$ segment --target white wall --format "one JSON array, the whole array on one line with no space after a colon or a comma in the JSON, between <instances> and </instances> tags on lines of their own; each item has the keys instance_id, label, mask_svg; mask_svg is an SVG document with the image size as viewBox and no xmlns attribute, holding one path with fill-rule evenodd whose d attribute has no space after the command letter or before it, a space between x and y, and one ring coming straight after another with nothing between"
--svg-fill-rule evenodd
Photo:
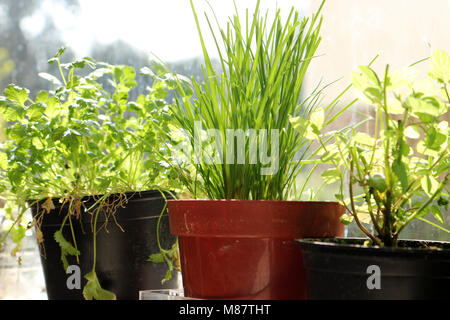
<instances>
[{"instance_id":1,"label":"white wall","mask_svg":"<svg viewBox=\"0 0 450 320\"><path fill-rule=\"evenodd\" d=\"M350 73L362 64L367 64L374 56L381 54L374 66L377 72L382 72L386 64L390 64L392 70L409 64L428 56L430 52L429 44L434 48L440 48L450 54L450 0L328 0L325 4L323 12L324 20L322 31L323 40L318 50L318 54L325 54L312 64L308 77L307 90L312 88L322 74L326 83L344 76L346 77L332 90L327 90L329 98L336 92L350 83ZM310 15L319 7L321 0L310 0L308 15ZM421 69L426 70L428 64L423 62Z\"/></svg>"}]
</instances>

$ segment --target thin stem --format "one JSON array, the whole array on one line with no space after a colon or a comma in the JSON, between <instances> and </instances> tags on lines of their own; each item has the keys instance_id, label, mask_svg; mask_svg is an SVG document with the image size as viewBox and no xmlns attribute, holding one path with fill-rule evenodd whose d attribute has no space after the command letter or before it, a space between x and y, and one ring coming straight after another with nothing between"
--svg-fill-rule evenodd
<instances>
[{"instance_id":1,"label":"thin stem","mask_svg":"<svg viewBox=\"0 0 450 320\"><path fill-rule=\"evenodd\" d=\"M361 223L358 217L356 207L354 201L353 185L352 181L352 177L350 177L349 186L349 193L351 204L351 212L354 217L356 223L362 232L366 234L371 240L380 245L382 245L381 244L380 240L371 234ZM354 159L350 159L351 173L353 170L353 163Z\"/></svg>"}]
</instances>

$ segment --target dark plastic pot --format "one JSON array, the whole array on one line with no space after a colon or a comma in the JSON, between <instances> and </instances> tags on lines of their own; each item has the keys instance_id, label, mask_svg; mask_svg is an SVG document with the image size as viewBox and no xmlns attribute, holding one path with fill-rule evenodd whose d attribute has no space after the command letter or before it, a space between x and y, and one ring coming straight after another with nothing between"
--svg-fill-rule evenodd
<instances>
[{"instance_id":1,"label":"dark plastic pot","mask_svg":"<svg viewBox=\"0 0 450 320\"><path fill-rule=\"evenodd\" d=\"M304 239L298 241L302 251L307 281L307 293L308 299L325 299L329 300L358 299L404 300L417 299L450 299L450 243L446 242L418 241L400 241L399 248L391 248L369 247L363 246L365 239L346 239L308 240Z\"/></svg>"},{"instance_id":2,"label":"dark plastic pot","mask_svg":"<svg viewBox=\"0 0 450 320\"><path fill-rule=\"evenodd\" d=\"M156 264L146 261L150 254L159 252L156 236L157 221L165 202L159 191L146 191L144 192L127 194L128 202L116 211L115 215L117 222L124 231L120 229L111 215L106 228L102 228L97 234L96 244L97 250L96 273L103 288L114 292L119 300L138 300L140 290L161 289L178 289L178 274L174 275L173 279L162 286L161 281L165 275L167 268L165 264ZM50 214L45 214L42 223L41 229L45 241L40 246L41 258L47 290L48 298L52 300L62 300L83 299L82 290L86 282L83 276L92 270L93 262L93 234L91 230L92 216L82 210L81 220L72 219L73 226L78 248L81 252L79 264L82 277L81 290L68 290L66 283L68 278L61 262L60 248L54 239L54 233L60 229L62 221L68 211L68 206L62 206L54 200L55 208ZM165 214L160 225L160 239L164 248L168 248L176 241L170 234L167 214ZM72 235L67 221L63 231L65 238L72 242ZM82 200L88 209L95 202L89 197ZM96 226L100 228L105 222L105 216L101 213ZM69 264L77 265L76 257L68 257ZM38 211L38 205L31 208L34 217ZM112 195L110 199L118 196Z\"/></svg>"},{"instance_id":3,"label":"dark plastic pot","mask_svg":"<svg viewBox=\"0 0 450 320\"><path fill-rule=\"evenodd\" d=\"M250 201L220 200L216 201L200 200L168 200L171 233L179 237L179 243L184 292L187 297L209 299L304 299L306 293L305 276L301 260L301 253L294 241L295 238L310 237L325 237L342 236L343 228L339 218L344 212L344 208L335 202Z\"/></svg>"}]
</instances>

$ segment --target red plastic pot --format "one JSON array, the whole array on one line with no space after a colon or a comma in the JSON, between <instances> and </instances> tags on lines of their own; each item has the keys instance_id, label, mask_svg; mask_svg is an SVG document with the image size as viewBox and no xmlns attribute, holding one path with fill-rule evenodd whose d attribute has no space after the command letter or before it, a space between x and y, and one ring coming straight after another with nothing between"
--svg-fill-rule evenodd
<instances>
[{"instance_id":1,"label":"red plastic pot","mask_svg":"<svg viewBox=\"0 0 450 320\"><path fill-rule=\"evenodd\" d=\"M168 207L171 233L179 238L180 257L185 295L192 298L211 299L234 299L281 300L306 299L306 282L300 249L293 239L332 237L342 236L344 227L339 218L345 211L344 207L335 202L260 201L242 200L168 200Z\"/></svg>"}]
</instances>

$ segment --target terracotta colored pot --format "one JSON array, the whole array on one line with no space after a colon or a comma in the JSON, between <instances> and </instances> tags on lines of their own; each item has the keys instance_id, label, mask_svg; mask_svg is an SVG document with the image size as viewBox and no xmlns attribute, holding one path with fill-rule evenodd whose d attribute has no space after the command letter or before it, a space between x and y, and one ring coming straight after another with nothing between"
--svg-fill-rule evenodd
<instances>
[{"instance_id":1,"label":"terracotta colored pot","mask_svg":"<svg viewBox=\"0 0 450 320\"><path fill-rule=\"evenodd\" d=\"M320 238L342 236L344 227L339 218L346 210L336 202L255 201L243 200L169 200L168 204L171 234L179 237L180 254L185 296L206 299L306 299L305 271L303 267L301 253L293 239L311 237Z\"/></svg>"}]
</instances>

